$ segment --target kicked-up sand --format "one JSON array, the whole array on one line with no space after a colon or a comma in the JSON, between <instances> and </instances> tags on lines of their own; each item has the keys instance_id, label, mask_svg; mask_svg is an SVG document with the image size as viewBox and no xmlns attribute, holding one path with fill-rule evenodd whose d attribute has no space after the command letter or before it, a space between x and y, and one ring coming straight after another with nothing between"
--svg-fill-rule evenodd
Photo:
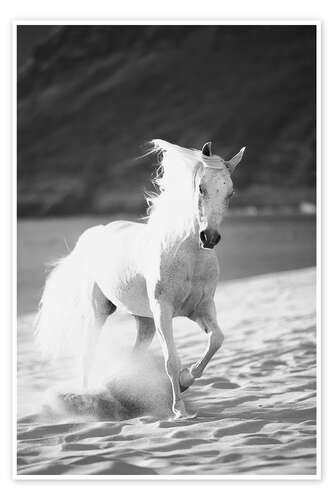
<instances>
[{"instance_id":1,"label":"kicked-up sand","mask_svg":"<svg viewBox=\"0 0 333 500\"><path fill-rule=\"evenodd\" d=\"M99 341L91 388L85 392L81 391L75 363L68 358L53 363L42 361L33 343L32 331L33 315L20 316L18 323L18 404L17 469L20 475L252 475L312 475L316 473L316 361L315 270L311 268L233 281L219 286L216 295L218 317L225 334L225 345L213 358L203 375L184 394L186 407L195 417L178 421L170 420L170 387L164 373L160 347L156 337L147 354L133 356L131 349L135 339L135 323L129 316L116 312L107 323ZM175 337L183 366L190 366L204 351L206 338L195 324L185 319L176 319L174 323Z\"/></svg>"}]
</instances>

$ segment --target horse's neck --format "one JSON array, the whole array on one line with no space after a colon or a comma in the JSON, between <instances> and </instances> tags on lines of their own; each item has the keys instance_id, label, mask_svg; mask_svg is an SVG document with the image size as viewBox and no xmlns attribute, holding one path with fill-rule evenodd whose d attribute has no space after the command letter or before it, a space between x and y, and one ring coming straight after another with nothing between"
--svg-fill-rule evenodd
<instances>
[{"instance_id":1,"label":"horse's neck","mask_svg":"<svg viewBox=\"0 0 333 500\"><path fill-rule=\"evenodd\" d=\"M199 230L195 226L195 230L190 232L185 235L182 233L178 233L180 234L170 232L161 235L160 241L162 245L169 255L170 256L174 256L177 254L178 256L183 255L185 259L190 255L195 254L200 251L199 238Z\"/></svg>"},{"instance_id":2,"label":"horse's neck","mask_svg":"<svg viewBox=\"0 0 333 500\"><path fill-rule=\"evenodd\" d=\"M198 241L199 228L195 216L191 219L184 220L176 217L181 217L181 214L173 214L167 211L165 206L163 209L155 212L149 219L148 224L152 240L161 242L162 246L174 247L178 247L180 243L187 241L190 245L196 240Z\"/></svg>"}]
</instances>

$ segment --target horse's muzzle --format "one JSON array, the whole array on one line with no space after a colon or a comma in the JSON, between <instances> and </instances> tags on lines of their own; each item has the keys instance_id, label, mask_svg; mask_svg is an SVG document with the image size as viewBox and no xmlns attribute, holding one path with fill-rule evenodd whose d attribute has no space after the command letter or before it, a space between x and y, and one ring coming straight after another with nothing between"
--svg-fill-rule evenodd
<instances>
[{"instance_id":1,"label":"horse's muzzle","mask_svg":"<svg viewBox=\"0 0 333 500\"><path fill-rule=\"evenodd\" d=\"M219 242L221 238L221 236L219 232L215 230L207 229L206 229L200 232L201 248L211 249L215 247Z\"/></svg>"}]
</instances>

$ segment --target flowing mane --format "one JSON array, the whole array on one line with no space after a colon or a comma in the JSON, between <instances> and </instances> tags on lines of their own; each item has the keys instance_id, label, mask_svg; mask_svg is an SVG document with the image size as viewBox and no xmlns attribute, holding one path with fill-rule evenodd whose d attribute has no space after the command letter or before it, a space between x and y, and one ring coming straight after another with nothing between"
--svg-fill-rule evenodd
<instances>
[{"instance_id":1,"label":"flowing mane","mask_svg":"<svg viewBox=\"0 0 333 500\"><path fill-rule=\"evenodd\" d=\"M223 160L217 156L205 158L200 150L184 148L160 139L154 139L150 150L147 154L156 153L159 157L159 162L153 182L159 192L146 194L146 199L148 206L148 224L154 226L154 231L162 232L165 238L184 238L194 232L196 215L195 192L196 185L205 167L218 168L223 168Z\"/></svg>"}]
</instances>

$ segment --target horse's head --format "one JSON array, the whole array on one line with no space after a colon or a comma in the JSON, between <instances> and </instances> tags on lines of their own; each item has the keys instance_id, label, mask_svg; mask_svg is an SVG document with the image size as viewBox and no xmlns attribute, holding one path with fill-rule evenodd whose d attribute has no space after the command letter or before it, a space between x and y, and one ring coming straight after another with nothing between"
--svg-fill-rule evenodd
<instances>
[{"instance_id":1,"label":"horse's head","mask_svg":"<svg viewBox=\"0 0 333 500\"><path fill-rule=\"evenodd\" d=\"M195 185L197 205L198 210L197 212L199 227L200 244L202 248L211 249L221 240L220 228L224 215L234 191L231 176L234 170L241 160L245 149L243 147L230 161L225 161L220 157L216 155L212 155L211 143L206 143L202 149L202 159L203 167L199 171Z\"/></svg>"}]
</instances>

